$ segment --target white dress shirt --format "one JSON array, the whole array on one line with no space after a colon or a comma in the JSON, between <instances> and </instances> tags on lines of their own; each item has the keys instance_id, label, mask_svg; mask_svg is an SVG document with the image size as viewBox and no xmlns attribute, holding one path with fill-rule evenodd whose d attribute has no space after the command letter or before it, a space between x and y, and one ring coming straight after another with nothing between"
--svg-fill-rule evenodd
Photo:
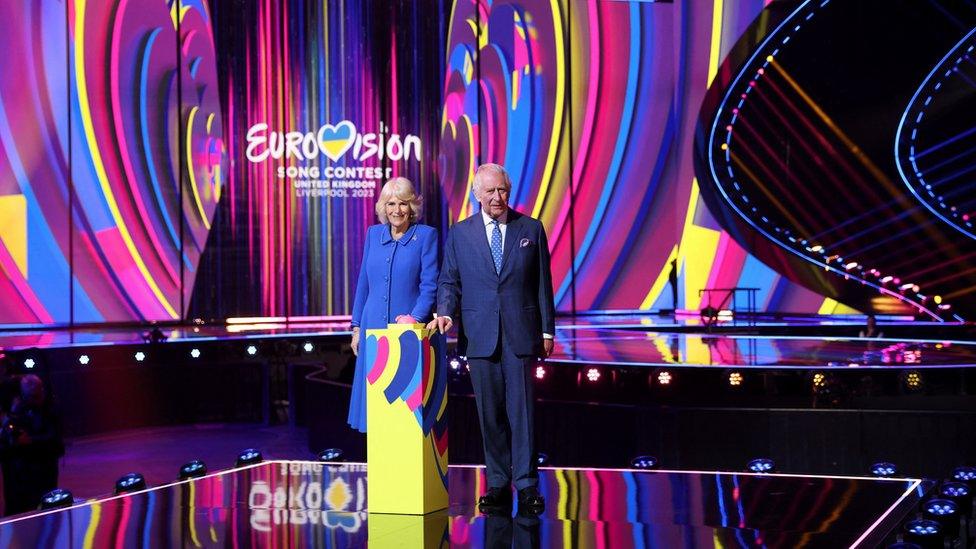
<instances>
[{"instance_id":1,"label":"white dress shirt","mask_svg":"<svg viewBox=\"0 0 976 549\"><path fill-rule=\"evenodd\" d=\"M485 227L489 248L490 246L494 226L492 222L493 220L482 208L481 213ZM508 211L506 210L498 219L498 223L501 234L501 240L502 250L504 250L505 240L507 229L507 217Z\"/></svg>"}]
</instances>

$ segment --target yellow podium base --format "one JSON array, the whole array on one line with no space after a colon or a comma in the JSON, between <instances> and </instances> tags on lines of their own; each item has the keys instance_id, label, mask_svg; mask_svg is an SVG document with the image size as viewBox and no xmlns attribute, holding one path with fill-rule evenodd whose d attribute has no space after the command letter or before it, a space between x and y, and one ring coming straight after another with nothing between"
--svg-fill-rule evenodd
<instances>
[{"instance_id":1,"label":"yellow podium base","mask_svg":"<svg viewBox=\"0 0 976 549\"><path fill-rule=\"evenodd\" d=\"M368 542L370 548L406 548L431 549L450 546L448 527L449 523L447 510L442 510L425 515L401 515L369 513L367 524L368 530Z\"/></svg>"},{"instance_id":2,"label":"yellow podium base","mask_svg":"<svg viewBox=\"0 0 976 549\"><path fill-rule=\"evenodd\" d=\"M447 377L444 356L444 338L438 332L426 330L422 324L407 325L391 324L385 329L367 331L363 363L369 366L366 373L367 435L367 507L371 515L377 514L424 515L448 507L447 482L447 431L446 427Z\"/></svg>"}]
</instances>

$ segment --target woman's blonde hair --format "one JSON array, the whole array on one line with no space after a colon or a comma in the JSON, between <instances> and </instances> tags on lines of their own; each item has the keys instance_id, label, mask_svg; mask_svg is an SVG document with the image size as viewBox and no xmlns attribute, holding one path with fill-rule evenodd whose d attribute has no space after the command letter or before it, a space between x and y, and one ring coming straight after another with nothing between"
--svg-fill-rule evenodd
<instances>
[{"instance_id":1,"label":"woman's blonde hair","mask_svg":"<svg viewBox=\"0 0 976 549\"><path fill-rule=\"evenodd\" d=\"M379 198L375 206L375 210L380 223L387 224L389 221L385 211L385 204L393 197L408 203L411 210L411 215L410 222L415 222L421 217L423 208L423 200L421 196L417 195L413 184L409 179L402 177L396 177L385 183L380 193Z\"/></svg>"}]
</instances>

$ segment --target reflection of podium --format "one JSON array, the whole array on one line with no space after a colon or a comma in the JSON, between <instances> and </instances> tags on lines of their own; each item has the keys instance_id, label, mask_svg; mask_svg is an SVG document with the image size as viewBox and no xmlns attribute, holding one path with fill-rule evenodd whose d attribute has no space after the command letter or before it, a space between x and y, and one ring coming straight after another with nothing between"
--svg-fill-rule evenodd
<instances>
[{"instance_id":1,"label":"reflection of podium","mask_svg":"<svg viewBox=\"0 0 976 549\"><path fill-rule=\"evenodd\" d=\"M447 508L447 373L445 365L444 337L436 332L424 329L422 324L391 324L385 329L367 331L364 355L366 369L367 437L367 508L370 513L421 515Z\"/></svg>"}]
</instances>

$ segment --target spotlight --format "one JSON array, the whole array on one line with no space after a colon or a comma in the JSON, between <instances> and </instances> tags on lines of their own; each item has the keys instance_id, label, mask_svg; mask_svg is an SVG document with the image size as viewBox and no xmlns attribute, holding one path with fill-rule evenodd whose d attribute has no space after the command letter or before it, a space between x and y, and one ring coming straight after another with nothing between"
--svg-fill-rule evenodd
<instances>
[{"instance_id":1,"label":"spotlight","mask_svg":"<svg viewBox=\"0 0 976 549\"><path fill-rule=\"evenodd\" d=\"M314 345L310 342L305 342L303 346L303 350L307 353L311 353L314 349Z\"/></svg>"},{"instance_id":2,"label":"spotlight","mask_svg":"<svg viewBox=\"0 0 976 549\"><path fill-rule=\"evenodd\" d=\"M339 462L343 461L343 451L338 448L330 448L320 451L317 457L319 461L328 462Z\"/></svg>"},{"instance_id":3,"label":"spotlight","mask_svg":"<svg viewBox=\"0 0 976 549\"><path fill-rule=\"evenodd\" d=\"M190 356L195 359L200 357L201 355L201 351L197 348L193 348L190 352Z\"/></svg>"},{"instance_id":4,"label":"spotlight","mask_svg":"<svg viewBox=\"0 0 976 549\"><path fill-rule=\"evenodd\" d=\"M32 358L28 358L24 360L24 367L28 369L32 369L35 367L36 363L34 359Z\"/></svg>"},{"instance_id":5,"label":"spotlight","mask_svg":"<svg viewBox=\"0 0 976 549\"><path fill-rule=\"evenodd\" d=\"M536 452L536 461L538 466L547 466L549 463L549 458L548 454L541 452Z\"/></svg>"},{"instance_id":6,"label":"spotlight","mask_svg":"<svg viewBox=\"0 0 976 549\"><path fill-rule=\"evenodd\" d=\"M147 489L147 486L144 477L139 473L128 473L117 480L115 484L115 495L134 492Z\"/></svg>"},{"instance_id":7,"label":"spotlight","mask_svg":"<svg viewBox=\"0 0 976 549\"><path fill-rule=\"evenodd\" d=\"M898 468L894 463L888 462L879 462L872 465L870 469L873 476L880 478L889 478L898 474Z\"/></svg>"},{"instance_id":8,"label":"spotlight","mask_svg":"<svg viewBox=\"0 0 976 549\"><path fill-rule=\"evenodd\" d=\"M948 499L934 498L925 503L924 512L931 520L938 520L943 517L948 517L958 512L958 506L952 501Z\"/></svg>"},{"instance_id":9,"label":"spotlight","mask_svg":"<svg viewBox=\"0 0 976 549\"><path fill-rule=\"evenodd\" d=\"M590 382L596 383L601 377L601 372L596 368L589 368L586 372L586 379Z\"/></svg>"},{"instance_id":10,"label":"spotlight","mask_svg":"<svg viewBox=\"0 0 976 549\"><path fill-rule=\"evenodd\" d=\"M661 385L670 385L672 381L673 377L671 373L666 370L661 370L657 375L657 382Z\"/></svg>"},{"instance_id":11,"label":"spotlight","mask_svg":"<svg viewBox=\"0 0 976 549\"><path fill-rule=\"evenodd\" d=\"M742 385L743 381L743 375L737 371L733 371L728 374L728 382L730 386L734 387L738 387Z\"/></svg>"},{"instance_id":12,"label":"spotlight","mask_svg":"<svg viewBox=\"0 0 976 549\"><path fill-rule=\"evenodd\" d=\"M635 457L631 461L631 466L636 469L652 469L658 466L658 460L655 456L647 455L643 455Z\"/></svg>"},{"instance_id":13,"label":"spotlight","mask_svg":"<svg viewBox=\"0 0 976 549\"><path fill-rule=\"evenodd\" d=\"M545 377L547 373L546 369L543 365L539 365L536 367L535 374L535 378L539 380L543 380Z\"/></svg>"},{"instance_id":14,"label":"spotlight","mask_svg":"<svg viewBox=\"0 0 976 549\"><path fill-rule=\"evenodd\" d=\"M916 370L908 370L901 372L900 376L899 376L906 391L911 392L917 392L923 389L924 384L922 376L920 372Z\"/></svg>"},{"instance_id":15,"label":"spotlight","mask_svg":"<svg viewBox=\"0 0 976 549\"><path fill-rule=\"evenodd\" d=\"M969 487L966 484L958 482L947 482L940 488L940 494L950 499L964 498L970 495Z\"/></svg>"},{"instance_id":16,"label":"spotlight","mask_svg":"<svg viewBox=\"0 0 976 549\"><path fill-rule=\"evenodd\" d=\"M819 389L822 389L826 385L827 379L825 374L821 372L815 372L811 379L813 388L815 392Z\"/></svg>"},{"instance_id":17,"label":"spotlight","mask_svg":"<svg viewBox=\"0 0 976 549\"><path fill-rule=\"evenodd\" d=\"M958 505L954 502L948 499L931 499L924 504L923 511L924 517L937 522L942 526L943 530L948 537L955 537L958 533L960 513Z\"/></svg>"},{"instance_id":18,"label":"spotlight","mask_svg":"<svg viewBox=\"0 0 976 549\"><path fill-rule=\"evenodd\" d=\"M954 501L959 506L960 512L963 516L969 516L972 509L972 491L968 485L960 482L944 482L940 488L940 497Z\"/></svg>"},{"instance_id":19,"label":"spotlight","mask_svg":"<svg viewBox=\"0 0 976 549\"><path fill-rule=\"evenodd\" d=\"M140 351L139 351L135 353L134 357L136 361L141 362L145 360L146 356L144 352Z\"/></svg>"},{"instance_id":20,"label":"spotlight","mask_svg":"<svg viewBox=\"0 0 976 549\"><path fill-rule=\"evenodd\" d=\"M207 468L204 462L200 460L193 460L181 466L179 470L178 477L181 481L204 476L207 474Z\"/></svg>"},{"instance_id":21,"label":"spotlight","mask_svg":"<svg viewBox=\"0 0 976 549\"><path fill-rule=\"evenodd\" d=\"M967 483L972 488L976 482L976 467L961 466L954 469L952 476L954 481Z\"/></svg>"},{"instance_id":22,"label":"spotlight","mask_svg":"<svg viewBox=\"0 0 976 549\"><path fill-rule=\"evenodd\" d=\"M239 467L260 463L264 460L262 454L257 449L249 448L242 451L238 456L236 462L236 466Z\"/></svg>"},{"instance_id":23,"label":"spotlight","mask_svg":"<svg viewBox=\"0 0 976 549\"><path fill-rule=\"evenodd\" d=\"M40 510L46 510L70 507L74 502L73 497L70 491L61 488L57 488L46 493L42 498L40 504Z\"/></svg>"},{"instance_id":24,"label":"spotlight","mask_svg":"<svg viewBox=\"0 0 976 549\"><path fill-rule=\"evenodd\" d=\"M83 354L78 359L80 364L83 365L88 365L90 362L90 358L87 354Z\"/></svg>"},{"instance_id":25,"label":"spotlight","mask_svg":"<svg viewBox=\"0 0 976 549\"><path fill-rule=\"evenodd\" d=\"M904 527L905 532L904 541L912 543L916 543L924 547L932 547L941 546L943 537L942 528L937 522L931 520L921 519L909 521Z\"/></svg>"},{"instance_id":26,"label":"spotlight","mask_svg":"<svg viewBox=\"0 0 976 549\"><path fill-rule=\"evenodd\" d=\"M253 356L257 354L257 347L253 345L249 345L246 349L247 354L251 356Z\"/></svg>"},{"instance_id":27,"label":"spotlight","mask_svg":"<svg viewBox=\"0 0 976 549\"><path fill-rule=\"evenodd\" d=\"M757 458L748 462L747 467L748 471L755 473L769 473L773 472L775 468L775 464L773 460L768 458Z\"/></svg>"}]
</instances>

